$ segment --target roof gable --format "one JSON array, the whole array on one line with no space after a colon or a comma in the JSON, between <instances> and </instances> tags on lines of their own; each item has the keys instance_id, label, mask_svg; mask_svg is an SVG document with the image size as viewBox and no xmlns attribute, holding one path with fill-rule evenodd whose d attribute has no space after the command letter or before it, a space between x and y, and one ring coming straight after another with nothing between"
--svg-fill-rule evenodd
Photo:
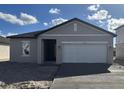
<instances>
[{"instance_id":1,"label":"roof gable","mask_svg":"<svg viewBox=\"0 0 124 93\"><path fill-rule=\"evenodd\" d=\"M76 20L72 21L68 23L53 29L44 33L39 35L39 36L43 37L42 36L46 35L50 34L48 35L53 34L51 35L55 34L54 35L66 34L70 35L69 34L71 35L72 33L73 35L76 34L74 35L81 34L105 34L110 36L110 34L109 34L104 31L99 30L91 26Z\"/></svg>"},{"instance_id":2,"label":"roof gable","mask_svg":"<svg viewBox=\"0 0 124 93\"><path fill-rule=\"evenodd\" d=\"M39 35L44 33L48 31L50 31L63 25L73 21L75 20L90 26L97 29L101 31L103 31L113 36L115 36L117 35L113 33L103 29L94 25L84 21L77 18L73 18L73 19L67 21L55 26L45 30L32 32L21 34L7 37L10 38L37 38L38 35L39 37Z\"/></svg>"}]
</instances>

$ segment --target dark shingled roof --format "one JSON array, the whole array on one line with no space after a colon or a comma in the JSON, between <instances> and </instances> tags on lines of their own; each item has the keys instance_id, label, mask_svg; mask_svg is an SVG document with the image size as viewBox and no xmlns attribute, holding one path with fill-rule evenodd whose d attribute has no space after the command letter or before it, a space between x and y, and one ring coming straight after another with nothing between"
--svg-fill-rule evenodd
<instances>
[{"instance_id":1,"label":"dark shingled roof","mask_svg":"<svg viewBox=\"0 0 124 93\"><path fill-rule=\"evenodd\" d=\"M9 44L10 41L8 40L10 39L0 36L0 45L1 43L4 44Z\"/></svg>"},{"instance_id":2,"label":"dark shingled roof","mask_svg":"<svg viewBox=\"0 0 124 93\"><path fill-rule=\"evenodd\" d=\"M38 36L36 35L42 34L40 33L45 31L36 31L34 32L30 32L17 35L9 36L6 38L36 38Z\"/></svg>"},{"instance_id":3,"label":"dark shingled roof","mask_svg":"<svg viewBox=\"0 0 124 93\"><path fill-rule=\"evenodd\" d=\"M32 32L20 34L18 35L9 36L6 38L37 38L37 36L51 30L65 24L75 20L79 21L83 23L91 26L101 31L103 31L114 36L115 36L117 35L113 33L101 28L87 22L81 20L77 18L72 18L74 19L69 20L58 25L48 29L39 31Z\"/></svg>"}]
</instances>

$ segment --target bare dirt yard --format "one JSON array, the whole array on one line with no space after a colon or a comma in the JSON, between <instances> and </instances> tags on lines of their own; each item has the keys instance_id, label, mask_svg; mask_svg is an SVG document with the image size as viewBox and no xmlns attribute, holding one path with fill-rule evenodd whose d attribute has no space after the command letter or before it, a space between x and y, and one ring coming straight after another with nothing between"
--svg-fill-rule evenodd
<instances>
[{"instance_id":1,"label":"bare dirt yard","mask_svg":"<svg viewBox=\"0 0 124 93\"><path fill-rule=\"evenodd\" d=\"M30 63L16 63L4 62L0 62L0 88L3 89L9 89L7 88L12 89L36 89L34 88L40 89L45 88L43 89L47 88L51 88L50 87L52 83L52 81L57 70L57 66L47 66L41 65Z\"/></svg>"}]
</instances>

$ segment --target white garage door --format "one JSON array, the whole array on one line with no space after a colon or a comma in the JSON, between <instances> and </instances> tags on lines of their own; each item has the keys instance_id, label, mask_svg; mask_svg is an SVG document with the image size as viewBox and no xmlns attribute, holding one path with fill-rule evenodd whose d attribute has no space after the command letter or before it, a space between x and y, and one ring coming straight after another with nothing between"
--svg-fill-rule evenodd
<instances>
[{"instance_id":1,"label":"white garage door","mask_svg":"<svg viewBox=\"0 0 124 93\"><path fill-rule=\"evenodd\" d=\"M63 63L106 63L107 57L107 49L106 44L85 44L87 45L81 44L63 44L62 53L62 59Z\"/></svg>"}]
</instances>

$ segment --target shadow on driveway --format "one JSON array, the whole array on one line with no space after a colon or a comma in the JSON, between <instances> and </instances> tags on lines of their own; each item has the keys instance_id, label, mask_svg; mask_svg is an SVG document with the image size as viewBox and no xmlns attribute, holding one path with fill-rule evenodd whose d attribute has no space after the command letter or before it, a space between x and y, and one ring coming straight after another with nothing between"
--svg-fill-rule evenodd
<instances>
[{"instance_id":1,"label":"shadow on driveway","mask_svg":"<svg viewBox=\"0 0 124 93\"><path fill-rule=\"evenodd\" d=\"M77 64L64 64L60 65L60 66L57 73L55 78L60 78L64 77L77 76L85 75L96 74L105 73L109 73L111 72L107 69L112 65L108 64L103 64L99 63L101 64L96 63L95 65L95 63L89 64L79 64L75 63Z\"/></svg>"},{"instance_id":2,"label":"shadow on driveway","mask_svg":"<svg viewBox=\"0 0 124 93\"><path fill-rule=\"evenodd\" d=\"M110 72L106 69L110 67L110 65L108 64L79 64L75 63L77 64L63 64L59 66L59 69L58 66L54 65L41 65L30 63L22 63L6 62L0 62L0 81L5 82L7 84L22 82L27 81L51 81L55 78L67 77L74 76L86 75L95 74L104 73L108 73ZM57 70L58 68L58 72Z\"/></svg>"}]
</instances>

